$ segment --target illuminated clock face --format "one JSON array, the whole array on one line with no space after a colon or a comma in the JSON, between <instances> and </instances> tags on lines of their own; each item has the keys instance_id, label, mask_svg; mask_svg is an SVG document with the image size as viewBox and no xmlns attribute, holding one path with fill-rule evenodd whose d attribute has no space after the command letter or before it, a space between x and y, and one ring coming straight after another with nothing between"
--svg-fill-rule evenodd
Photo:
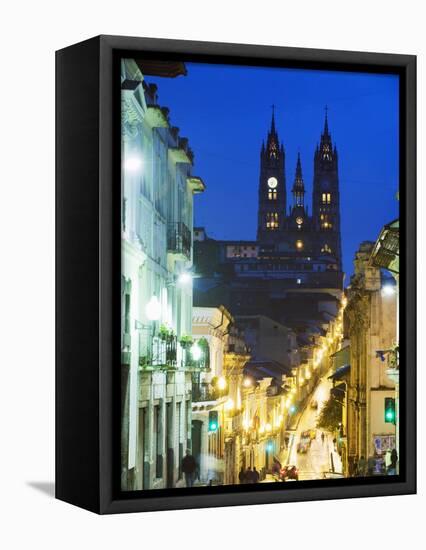
<instances>
[{"instance_id":1,"label":"illuminated clock face","mask_svg":"<svg viewBox=\"0 0 426 550\"><path fill-rule=\"evenodd\" d=\"M270 177L268 180L268 187L272 189L275 189L277 187L278 183L277 179L274 177Z\"/></svg>"},{"instance_id":2,"label":"illuminated clock face","mask_svg":"<svg viewBox=\"0 0 426 550\"><path fill-rule=\"evenodd\" d=\"M303 218L301 217L297 217L296 219L296 223L299 225L303 224Z\"/></svg>"}]
</instances>

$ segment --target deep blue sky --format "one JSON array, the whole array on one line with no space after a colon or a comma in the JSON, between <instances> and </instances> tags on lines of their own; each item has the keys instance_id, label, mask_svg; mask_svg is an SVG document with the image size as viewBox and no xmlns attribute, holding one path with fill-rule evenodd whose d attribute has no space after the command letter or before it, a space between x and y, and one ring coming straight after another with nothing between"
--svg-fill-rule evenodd
<instances>
[{"instance_id":1,"label":"deep blue sky","mask_svg":"<svg viewBox=\"0 0 426 550\"><path fill-rule=\"evenodd\" d=\"M398 187L398 77L393 75L377 75L337 72L198 64L187 63L188 76L173 79L147 77L147 81L158 83L159 105L169 107L171 123L179 127L181 135L187 136L195 155L194 174L201 176L207 185L206 193L195 197L195 225L204 226L211 237L222 239L254 239L256 235L260 148L270 126L272 104L276 105L275 117L277 129L286 151L286 172L288 205L294 176L297 154L300 150L306 190L306 203L311 214L311 201L314 151L324 125L324 106L328 105L329 128L339 154L343 263L345 272L350 275L353 271L353 255L362 240L375 240L382 226L398 216L398 203L395 197Z\"/></svg>"}]
</instances>

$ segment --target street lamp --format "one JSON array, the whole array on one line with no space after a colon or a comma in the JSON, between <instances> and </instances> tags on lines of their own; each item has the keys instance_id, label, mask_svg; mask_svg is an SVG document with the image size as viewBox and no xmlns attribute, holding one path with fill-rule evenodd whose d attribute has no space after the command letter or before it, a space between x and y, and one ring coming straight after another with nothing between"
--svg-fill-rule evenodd
<instances>
[{"instance_id":1,"label":"street lamp","mask_svg":"<svg viewBox=\"0 0 426 550\"><path fill-rule=\"evenodd\" d=\"M179 285L185 286L190 285L192 282L193 277L192 276L190 272L182 272L178 277L177 281Z\"/></svg>"},{"instance_id":2,"label":"street lamp","mask_svg":"<svg viewBox=\"0 0 426 550\"><path fill-rule=\"evenodd\" d=\"M191 347L190 349L192 357L195 361L199 361L201 359L202 355L202 350L198 343L194 343Z\"/></svg>"},{"instance_id":3,"label":"street lamp","mask_svg":"<svg viewBox=\"0 0 426 550\"><path fill-rule=\"evenodd\" d=\"M128 156L127 156L124 161L124 167L125 171L131 173L135 173L139 171L142 166L142 160L140 155L132 154Z\"/></svg>"},{"instance_id":4,"label":"street lamp","mask_svg":"<svg viewBox=\"0 0 426 550\"><path fill-rule=\"evenodd\" d=\"M227 385L226 380L222 375L218 380L217 385L218 389L222 391L223 390L225 390Z\"/></svg>"},{"instance_id":5,"label":"street lamp","mask_svg":"<svg viewBox=\"0 0 426 550\"><path fill-rule=\"evenodd\" d=\"M243 381L243 386L246 388L248 388L252 386L252 381L249 377L245 377Z\"/></svg>"},{"instance_id":6,"label":"street lamp","mask_svg":"<svg viewBox=\"0 0 426 550\"><path fill-rule=\"evenodd\" d=\"M391 296L395 294L395 286L390 284L386 284L382 287L381 292L383 296Z\"/></svg>"}]
</instances>

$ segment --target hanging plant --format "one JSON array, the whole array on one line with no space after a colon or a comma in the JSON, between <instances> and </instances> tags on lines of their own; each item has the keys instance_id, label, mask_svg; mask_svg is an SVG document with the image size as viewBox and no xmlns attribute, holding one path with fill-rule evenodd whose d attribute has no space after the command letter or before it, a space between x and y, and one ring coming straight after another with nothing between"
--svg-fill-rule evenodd
<instances>
[{"instance_id":1,"label":"hanging plant","mask_svg":"<svg viewBox=\"0 0 426 550\"><path fill-rule=\"evenodd\" d=\"M194 342L192 336L190 335L182 335L179 340L179 342L182 347L182 348L186 349L192 346L193 342Z\"/></svg>"},{"instance_id":2,"label":"hanging plant","mask_svg":"<svg viewBox=\"0 0 426 550\"><path fill-rule=\"evenodd\" d=\"M168 338L172 333L172 332L166 325L162 324L161 326L160 324L158 335L159 333L159 338L164 341L166 341Z\"/></svg>"}]
</instances>

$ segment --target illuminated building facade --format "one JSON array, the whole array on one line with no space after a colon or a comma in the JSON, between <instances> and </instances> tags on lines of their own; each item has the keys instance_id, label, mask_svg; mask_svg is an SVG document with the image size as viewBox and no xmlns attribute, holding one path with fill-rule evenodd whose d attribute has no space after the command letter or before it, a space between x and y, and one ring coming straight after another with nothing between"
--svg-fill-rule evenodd
<instances>
[{"instance_id":1,"label":"illuminated building facade","mask_svg":"<svg viewBox=\"0 0 426 550\"><path fill-rule=\"evenodd\" d=\"M192 370L200 366L191 356L189 346L192 330L192 261L193 195L204 190L203 182L191 173L193 157L186 138L180 137L177 129L171 126L167 108L158 106L156 86L146 84L145 74L172 76L183 72L177 63L155 65L125 58L121 66L122 131L122 210L121 214L122 246L121 401L122 423L121 486L124 490L174 487L182 483L181 460L190 443Z\"/></svg>"},{"instance_id":2,"label":"illuminated building facade","mask_svg":"<svg viewBox=\"0 0 426 550\"><path fill-rule=\"evenodd\" d=\"M392 278L386 278L379 268L371 264L371 255L374 243L370 242L362 242L355 256L355 273L348 288L348 302L345 312L345 330L350 341L350 367L347 394L347 430L349 475L353 475L355 464L359 463L360 458L383 457L385 452L396 447L396 418L391 421L385 417L387 399L395 399L395 385L388 375L390 353L396 343L397 331L395 320L397 316L397 294L395 282Z\"/></svg>"}]
</instances>

